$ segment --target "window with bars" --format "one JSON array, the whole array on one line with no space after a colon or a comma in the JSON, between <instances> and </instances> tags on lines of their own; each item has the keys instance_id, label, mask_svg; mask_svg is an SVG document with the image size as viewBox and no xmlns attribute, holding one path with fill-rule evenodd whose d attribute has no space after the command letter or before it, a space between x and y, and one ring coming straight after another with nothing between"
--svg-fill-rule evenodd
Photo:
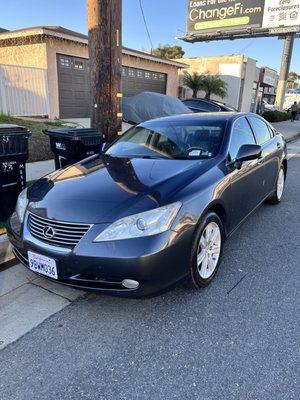
<instances>
[{"instance_id":1,"label":"window with bars","mask_svg":"<svg viewBox=\"0 0 300 400\"><path fill-rule=\"evenodd\" d=\"M129 69L128 72L129 77L134 77L135 75L135 71L133 69Z\"/></svg>"},{"instance_id":2,"label":"window with bars","mask_svg":"<svg viewBox=\"0 0 300 400\"><path fill-rule=\"evenodd\" d=\"M71 67L71 62L70 58L62 57L60 57L60 64L62 67L69 68Z\"/></svg>"},{"instance_id":3,"label":"window with bars","mask_svg":"<svg viewBox=\"0 0 300 400\"><path fill-rule=\"evenodd\" d=\"M80 70L84 70L84 62L80 60L75 60L74 63L74 68Z\"/></svg>"}]
</instances>

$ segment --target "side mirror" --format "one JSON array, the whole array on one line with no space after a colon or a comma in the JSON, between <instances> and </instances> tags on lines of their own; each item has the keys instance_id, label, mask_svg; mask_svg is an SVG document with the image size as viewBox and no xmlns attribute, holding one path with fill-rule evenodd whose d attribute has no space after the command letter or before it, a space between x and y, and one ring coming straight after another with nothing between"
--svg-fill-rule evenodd
<instances>
[{"instance_id":1,"label":"side mirror","mask_svg":"<svg viewBox=\"0 0 300 400\"><path fill-rule=\"evenodd\" d=\"M262 152L262 147L259 145L253 144L250 144L246 145L242 145L239 150L236 158L236 162L235 164L237 169L240 169L244 161L248 161L257 159L261 156Z\"/></svg>"}]
</instances>

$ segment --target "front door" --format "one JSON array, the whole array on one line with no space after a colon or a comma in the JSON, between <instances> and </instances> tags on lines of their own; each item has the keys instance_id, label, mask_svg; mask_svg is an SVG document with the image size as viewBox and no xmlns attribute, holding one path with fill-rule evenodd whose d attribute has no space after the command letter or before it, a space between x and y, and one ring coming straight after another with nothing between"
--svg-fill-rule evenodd
<instances>
[{"instance_id":1,"label":"front door","mask_svg":"<svg viewBox=\"0 0 300 400\"><path fill-rule=\"evenodd\" d=\"M249 144L257 144L252 130L246 118L242 117L235 121L232 130L228 158L228 167L231 179L231 229L233 229L264 199L264 176L262 159L244 162L241 169L236 169L234 165L238 151L242 145Z\"/></svg>"},{"instance_id":2,"label":"front door","mask_svg":"<svg viewBox=\"0 0 300 400\"><path fill-rule=\"evenodd\" d=\"M264 196L266 197L274 190L279 170L280 162L280 157L282 153L283 148L280 140L275 136L273 131L269 127L261 118L254 116L249 117L249 121L253 129L256 138L257 144L261 145L263 150L262 153L262 159L264 167Z\"/></svg>"}]
</instances>

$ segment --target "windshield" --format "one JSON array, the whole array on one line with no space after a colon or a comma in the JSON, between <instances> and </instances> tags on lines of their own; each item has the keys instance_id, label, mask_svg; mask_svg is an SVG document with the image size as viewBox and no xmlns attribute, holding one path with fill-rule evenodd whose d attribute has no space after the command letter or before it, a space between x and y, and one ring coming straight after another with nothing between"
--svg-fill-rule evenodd
<instances>
[{"instance_id":1,"label":"windshield","mask_svg":"<svg viewBox=\"0 0 300 400\"><path fill-rule=\"evenodd\" d=\"M227 109L232 111L237 112L237 109L232 106L229 105L221 102L217 101L214 100L214 103L218 104L220 106L226 107Z\"/></svg>"},{"instance_id":2,"label":"windshield","mask_svg":"<svg viewBox=\"0 0 300 400\"><path fill-rule=\"evenodd\" d=\"M201 122L197 121L176 121L176 123L165 121L157 121L159 122L141 124L131 129L108 149L105 154L115 157L130 158L154 158L177 159L206 159L215 157L219 152L223 137L225 125L225 121L205 121Z\"/></svg>"}]
</instances>

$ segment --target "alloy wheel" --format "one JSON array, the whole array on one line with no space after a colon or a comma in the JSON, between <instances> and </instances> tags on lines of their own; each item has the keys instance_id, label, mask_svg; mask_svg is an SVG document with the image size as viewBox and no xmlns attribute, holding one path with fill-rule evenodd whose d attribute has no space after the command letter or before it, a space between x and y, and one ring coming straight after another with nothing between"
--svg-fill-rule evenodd
<instances>
[{"instance_id":1,"label":"alloy wheel","mask_svg":"<svg viewBox=\"0 0 300 400\"><path fill-rule=\"evenodd\" d=\"M221 249L221 244L222 238L221 231L217 223L211 221L205 228L202 233L199 244L198 248L197 257L197 264L200 276L203 279L209 279L213 274L217 266L220 257Z\"/></svg>"},{"instance_id":2,"label":"alloy wheel","mask_svg":"<svg viewBox=\"0 0 300 400\"><path fill-rule=\"evenodd\" d=\"M278 200L282 200L281 199L283 195L284 190L285 180L284 170L281 168L279 172L279 174L277 182L277 196Z\"/></svg>"}]
</instances>

